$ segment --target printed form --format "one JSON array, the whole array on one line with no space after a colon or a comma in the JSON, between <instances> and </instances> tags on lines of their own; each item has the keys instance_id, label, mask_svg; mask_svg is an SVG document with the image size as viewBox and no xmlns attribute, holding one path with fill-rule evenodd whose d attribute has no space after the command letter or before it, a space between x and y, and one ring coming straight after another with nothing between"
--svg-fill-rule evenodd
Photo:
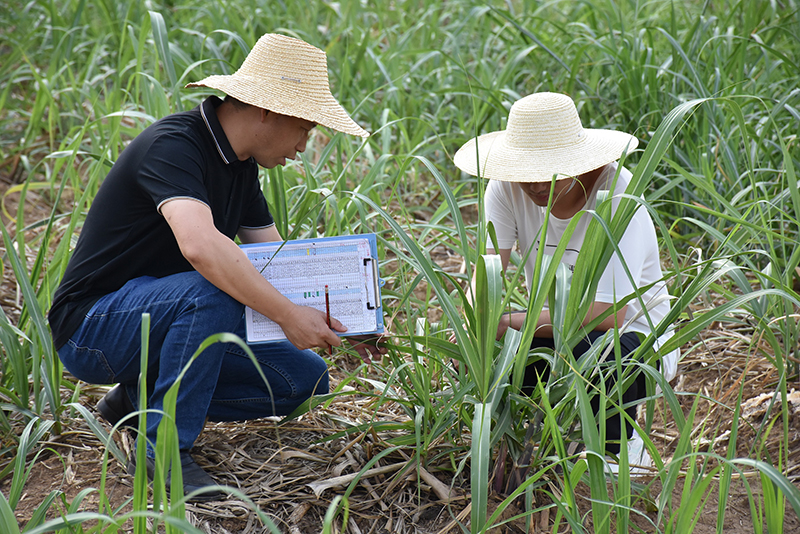
<instances>
[{"instance_id":1,"label":"printed form","mask_svg":"<svg viewBox=\"0 0 800 534\"><path fill-rule=\"evenodd\" d=\"M374 233L360 236L347 236L245 245L241 247L251 262L276 289L295 304L312 307L326 313L326 289L330 316L339 320L348 328L347 335L382 332L383 324L377 262L377 251ZM286 340L285 335L279 325L260 313L247 307L245 313L247 337L247 342L260 342Z\"/></svg>"}]
</instances>

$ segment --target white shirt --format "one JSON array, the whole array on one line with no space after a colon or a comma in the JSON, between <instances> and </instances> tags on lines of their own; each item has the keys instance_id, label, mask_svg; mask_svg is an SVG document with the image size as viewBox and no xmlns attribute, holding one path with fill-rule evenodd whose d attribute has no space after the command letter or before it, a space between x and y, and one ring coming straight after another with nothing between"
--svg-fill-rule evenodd
<instances>
[{"instance_id":1,"label":"white shirt","mask_svg":"<svg viewBox=\"0 0 800 534\"><path fill-rule=\"evenodd\" d=\"M633 293L633 288L658 282L641 296L653 325L659 324L670 308L666 286L663 281L657 239L654 225L646 209L639 207L633 216L619 243L621 254L630 272L630 279L618 254L614 253L599 281L595 301L611 304ZM534 246L524 267L527 286L531 286L539 243L538 236L544 221L546 209L535 204L522 190L517 183L491 180L485 194L486 219L494 224L499 249L512 249L518 242L521 255L525 255L530 245ZM573 272L591 217L584 213L570 239L561 261ZM638 298L628 300L624 330L650 334L651 329ZM560 219L550 214L545 242L545 254L553 254L571 219ZM597 191L609 188L619 167L616 162L605 167L590 194L583 210L594 210L597 203ZM624 166L620 171L612 195L612 212L615 212L632 175ZM662 356L662 374L670 381L676 374L679 349ZM672 335L671 329L659 339L656 348Z\"/></svg>"}]
</instances>

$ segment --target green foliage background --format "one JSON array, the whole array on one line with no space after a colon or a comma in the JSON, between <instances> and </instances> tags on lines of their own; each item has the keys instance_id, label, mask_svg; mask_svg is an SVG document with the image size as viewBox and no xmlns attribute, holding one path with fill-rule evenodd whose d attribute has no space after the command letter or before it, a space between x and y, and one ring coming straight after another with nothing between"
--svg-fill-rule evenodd
<instances>
[{"instance_id":1,"label":"green foliage background","mask_svg":"<svg viewBox=\"0 0 800 534\"><path fill-rule=\"evenodd\" d=\"M379 397L406 406L410 419L402 445L425 464L428 445L445 435L463 456L457 472L472 466L474 508L469 529L478 532L494 520L481 511L482 494L494 446L503 442L514 455L526 451L526 428L508 416L521 410L540 424L538 437L549 436L549 449L540 451L523 492L545 487L553 477L568 491L581 476L592 484L595 528L610 530L609 513L625 528L631 487L625 476L608 494L599 461L567 457L564 436L602 449L602 438L579 434L582 399L541 391L532 402L514 394L507 371L528 357L512 348L503 353L486 337L500 308L540 306L558 287L558 273L543 266L541 287L532 293L509 280L496 295L489 289L502 275L490 258L478 258L486 242L480 222L482 182L458 173L450 160L457 147L474 135L504 128L510 104L535 91L567 92L576 100L585 127L624 129L641 139L640 149L625 162L636 171L635 185L657 223L670 293L677 298L672 319L684 326L675 344L690 343L696 334L717 320L747 326L761 342L751 350L775 364L782 396L758 433L780 427L784 455L791 445L786 391L797 378L798 345L798 168L800 21L797 1L533 1L479 2L470 0L369 2L191 1L12 0L0 9L0 175L9 183L4 199L4 279L18 282L23 306L18 316L0 315L3 475L14 476L13 491L0 502L0 516L8 520L24 487L27 457L47 434L62 432L75 415L81 387L64 374L53 349L44 317L96 188L127 142L156 118L200 103L205 92L182 87L209 74L233 73L261 34L275 31L304 39L328 52L332 92L359 123L374 134L365 142L324 131L316 132L300 162L263 173L264 189L285 236L302 237L371 231L381 236L386 309L396 336L389 363L370 380L400 387L401 395ZM780 460L754 451L752 458L719 458L693 472L680 507L661 501L656 529L686 533L696 519L692 508L714 481L723 495L738 464L757 469L774 493L753 504L755 529L782 530L784 498L797 510L800 502ZM463 302L461 288L476 267L486 279L485 308L474 310ZM577 292L563 300L566 346L585 299ZM465 273L448 272L435 260L443 248L466 257ZM579 531L582 523L569 499L556 505L559 519ZM669 384L659 383L674 417L691 430L693 413L684 419ZM656 459L663 487L674 487L681 461L666 465ZM448 342L444 328L454 323L468 326L457 346ZM610 252L617 223L599 245L591 255L600 259ZM34 196L49 216L24 215ZM26 529L41 528L52 495ZM700 457L687 434L680 446L687 457ZM447 367L450 357L465 362L470 374ZM428 323L430 309L443 309L441 322ZM599 391L612 409L616 392ZM462 440L470 428L480 440ZM580 371L568 380L586 380ZM550 469L556 456L561 470Z\"/></svg>"}]
</instances>

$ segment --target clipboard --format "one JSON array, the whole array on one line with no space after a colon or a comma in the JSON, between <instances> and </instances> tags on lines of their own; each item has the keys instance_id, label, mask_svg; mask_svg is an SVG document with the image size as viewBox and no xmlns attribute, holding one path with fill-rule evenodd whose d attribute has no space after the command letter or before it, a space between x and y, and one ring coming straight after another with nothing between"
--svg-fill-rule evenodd
<instances>
[{"instance_id":1,"label":"clipboard","mask_svg":"<svg viewBox=\"0 0 800 534\"><path fill-rule=\"evenodd\" d=\"M339 336L384 333L383 311L381 301L381 288L384 282L380 277L377 256L377 240L375 234L353 235L282 241L244 245L240 247L257 270L282 294L295 304L312 307L326 313L326 285L331 316L343 323L349 330ZM256 343L280 341L287 339L278 324L247 306L245 312L247 343Z\"/></svg>"}]
</instances>

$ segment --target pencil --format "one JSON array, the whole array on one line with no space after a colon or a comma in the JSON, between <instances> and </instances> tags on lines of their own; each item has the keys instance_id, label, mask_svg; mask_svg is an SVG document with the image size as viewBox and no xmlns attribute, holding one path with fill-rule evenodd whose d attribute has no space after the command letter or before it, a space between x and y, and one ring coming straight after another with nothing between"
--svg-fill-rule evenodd
<instances>
[{"instance_id":1,"label":"pencil","mask_svg":"<svg viewBox=\"0 0 800 534\"><path fill-rule=\"evenodd\" d=\"M325 301L326 307L327 325L330 329L331 325L330 316L330 310L329 291L327 283L325 286ZM329 344L329 356L332 356L333 348L332 350L332 345Z\"/></svg>"}]
</instances>

